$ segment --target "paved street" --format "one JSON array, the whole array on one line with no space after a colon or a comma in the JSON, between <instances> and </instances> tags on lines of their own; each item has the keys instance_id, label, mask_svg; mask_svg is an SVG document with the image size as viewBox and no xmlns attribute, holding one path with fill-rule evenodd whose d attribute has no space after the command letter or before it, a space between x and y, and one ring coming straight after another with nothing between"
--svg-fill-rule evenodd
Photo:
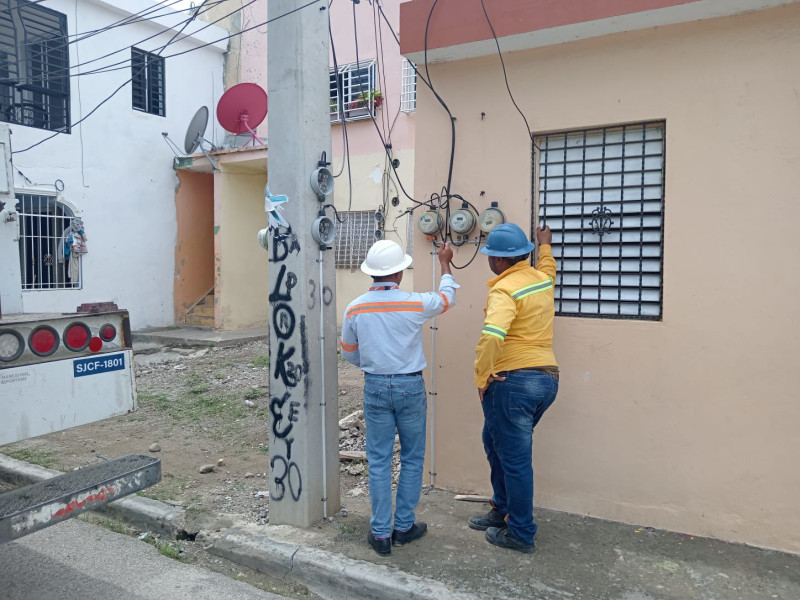
<instances>
[{"instance_id":1,"label":"paved street","mask_svg":"<svg viewBox=\"0 0 800 600\"><path fill-rule=\"evenodd\" d=\"M154 547L130 537L76 520L70 520L8 544L0 545L0 579L3 583L2 597L6 600L65 600L106 597L137 599L169 598L173 600L225 600L279 600L283 597L259 590L242 582L162 556Z\"/></svg>"}]
</instances>

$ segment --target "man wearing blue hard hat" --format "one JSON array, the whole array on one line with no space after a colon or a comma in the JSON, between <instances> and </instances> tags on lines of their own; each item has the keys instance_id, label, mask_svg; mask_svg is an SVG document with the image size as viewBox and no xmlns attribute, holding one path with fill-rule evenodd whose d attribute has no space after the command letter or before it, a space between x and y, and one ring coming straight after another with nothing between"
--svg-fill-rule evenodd
<instances>
[{"instance_id":1,"label":"man wearing blue hard hat","mask_svg":"<svg viewBox=\"0 0 800 600\"><path fill-rule=\"evenodd\" d=\"M534 428L556 397L558 389L558 367L552 348L556 267L550 245L552 237L549 227L537 229L536 236L539 246L539 261L534 269L527 260L535 246L517 224L500 224L491 231L481 252L487 255L490 269L497 275L486 283L490 288L487 298L484 323L476 350L474 379L484 412L483 444L490 466L490 477L493 490L492 509L486 514L469 517L469 527L486 531L486 540L494 545L527 553L533 552L536 527L533 518L532 432Z\"/></svg>"}]
</instances>

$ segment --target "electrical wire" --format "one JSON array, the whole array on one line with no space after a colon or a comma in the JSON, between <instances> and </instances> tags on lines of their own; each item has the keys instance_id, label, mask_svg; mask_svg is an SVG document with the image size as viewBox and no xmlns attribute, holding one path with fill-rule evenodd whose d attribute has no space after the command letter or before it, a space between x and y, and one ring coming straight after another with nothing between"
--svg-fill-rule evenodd
<instances>
[{"instance_id":1,"label":"electrical wire","mask_svg":"<svg viewBox=\"0 0 800 600\"><path fill-rule=\"evenodd\" d=\"M527 119L517 103L511 90L504 61L500 47L498 38L496 34L485 5L484 0L480 0L484 15L489 26L496 45L503 72L506 88L513 105L521 116L525 124L526 130L531 141L531 142L537 150L540 150L533 138L533 134Z\"/></svg>"},{"instance_id":2,"label":"electrical wire","mask_svg":"<svg viewBox=\"0 0 800 600\"><path fill-rule=\"evenodd\" d=\"M104 72L107 67L109 71L118 70L108 68L125 64L125 69L131 60L127 59L106 66L99 69L75 73L69 73L74 69L96 62L127 50L132 46L138 46L169 31L169 30L159 32L144 39L99 57L81 63L80 61L76 64L49 71L48 76L52 78L58 75L62 79ZM82 34L73 34L84 36L66 42L62 45L65 47L105 32L120 26L154 20L164 16L168 13L141 19L129 20L135 16L142 16L149 13L140 12L102 28ZM187 20L193 20L197 16L206 12L215 6L224 2L226 0L217 0L210 4L203 10L196 9L195 16L188 17ZM46 40L62 40L65 36L53 36L55 37L25 43L25 45L39 45ZM53 49L49 48L40 52L31 52L29 57L33 58L45 55ZM17 83L17 78L3 78L0 82L5 83ZM187 21L176 22L175 27L183 24ZM170 6L181 0L177 0L166 6ZM175 14L175 11L170 11L170 14ZM155 10L151 6L149 10Z\"/></svg>"},{"instance_id":3,"label":"electrical wire","mask_svg":"<svg viewBox=\"0 0 800 600\"><path fill-rule=\"evenodd\" d=\"M189 53L217 43L221 41L241 35L249 31L291 15L303 9L318 3L323 0L311 0L311 1L281 15L275 17L257 25L231 34L227 36L186 50L162 57L163 59L184 55ZM135 75L126 81L117 88L86 115L82 119L70 125L72 127L84 121L93 114L104 104L113 98L118 92L135 78L141 72L141 68ZM63 133L62 131L58 131L53 134L21 150L13 151L12 154L18 154L29 150ZM160 54L188 25L191 21L190 19L180 31L173 36L156 54Z\"/></svg>"},{"instance_id":4,"label":"electrical wire","mask_svg":"<svg viewBox=\"0 0 800 600\"><path fill-rule=\"evenodd\" d=\"M139 41L114 51L87 61L59 69L54 69L47 74L50 78L65 72L69 75L62 75L61 79L111 72L126 69L131 66L131 59L127 58L98 68L77 73L70 73L71 70L99 61L119 53L127 51L132 47L137 47L150 40L169 32L168 30L158 32ZM201 9L196 9L195 14L180 22L173 27L183 25L182 31L200 15L205 13L224 0L219 0ZM195 34L206 29L236 13L239 9L235 10L201 27L194 32ZM248 6L258 0L251 0L241 7ZM11 82L17 81L12 79L0 80L0 81ZM178 42L190 36L183 36Z\"/></svg>"},{"instance_id":5,"label":"electrical wire","mask_svg":"<svg viewBox=\"0 0 800 600\"><path fill-rule=\"evenodd\" d=\"M389 158L392 169L402 192L410 201L414 203L417 207L427 205L427 203L420 202L413 198L405 189L393 163L391 156L390 148L382 134L374 115L371 110L369 112L370 116L380 139L383 145L384 151ZM357 28L355 8L355 3L353 3L353 12L354 32L355 42L356 64L360 64L359 56ZM361 82L360 86L363 94L363 82Z\"/></svg>"},{"instance_id":6,"label":"electrical wire","mask_svg":"<svg viewBox=\"0 0 800 600\"><path fill-rule=\"evenodd\" d=\"M330 8L334 1L332 0L328 6L328 13L329 35L333 61L336 75L337 97L337 104L339 111L339 116L343 132L343 149L342 166L339 175L343 172L345 164L347 165L348 183L348 193L349 195L347 212L350 212L352 204L352 174L351 169L349 140L347 132L346 118L344 112L344 103L342 83L339 77L339 70L330 17Z\"/></svg>"}]
</instances>

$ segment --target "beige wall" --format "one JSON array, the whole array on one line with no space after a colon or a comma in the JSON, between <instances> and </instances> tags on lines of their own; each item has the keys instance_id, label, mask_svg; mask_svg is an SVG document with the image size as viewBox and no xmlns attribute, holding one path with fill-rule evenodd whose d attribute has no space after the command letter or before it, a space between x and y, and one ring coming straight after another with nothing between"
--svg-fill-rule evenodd
<instances>
[{"instance_id":1,"label":"beige wall","mask_svg":"<svg viewBox=\"0 0 800 600\"><path fill-rule=\"evenodd\" d=\"M175 322L181 322L191 307L212 289L214 282L214 215L213 178L212 174L176 171L179 183L175 194L177 226L177 241L175 251L175 273L174 294Z\"/></svg>"},{"instance_id":2,"label":"beige wall","mask_svg":"<svg viewBox=\"0 0 800 600\"><path fill-rule=\"evenodd\" d=\"M666 118L667 152L663 322L557 318L555 348L562 370L560 395L535 435L536 505L796 552L800 552L800 471L796 465L800 450L800 371L797 367L800 283L795 239L800 213L797 191L800 69L800 6L791 6L747 15L642 31L511 54L505 58L513 91L536 132ZM430 66L436 87L457 118L458 142L453 190L483 207L495 198L509 217L526 228L531 212L530 153L524 126L506 94L497 56ZM480 439L482 417L471 377L474 346L478 338L489 270L482 255L467 271L456 274L461 285L456 309L438 321L437 355L438 377L436 448L437 486L487 492L489 477ZM440 106L421 87L417 135L416 196L440 189L446 173L449 144L448 123ZM426 244L416 243L417 279L430 280Z\"/></svg>"},{"instance_id":3,"label":"beige wall","mask_svg":"<svg viewBox=\"0 0 800 600\"><path fill-rule=\"evenodd\" d=\"M256 236L259 230L267 225L264 209L264 189L267 174L220 163L221 172L215 175L215 229L216 327L226 330L263 326L267 324L268 316L267 287L267 253L257 245Z\"/></svg>"}]
</instances>

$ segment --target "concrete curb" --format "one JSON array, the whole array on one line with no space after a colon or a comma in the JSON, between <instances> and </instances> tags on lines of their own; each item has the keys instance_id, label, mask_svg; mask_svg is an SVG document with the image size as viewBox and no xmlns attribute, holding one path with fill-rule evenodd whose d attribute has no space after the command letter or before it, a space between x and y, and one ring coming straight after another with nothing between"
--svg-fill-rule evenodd
<instances>
[{"instance_id":1,"label":"concrete curb","mask_svg":"<svg viewBox=\"0 0 800 600\"><path fill-rule=\"evenodd\" d=\"M140 343L151 343L166 346L190 348L231 347L267 339L268 332L267 328L245 330L227 331L222 331L188 328L175 328L162 330L145 330L132 333L132 341Z\"/></svg>"},{"instance_id":2,"label":"concrete curb","mask_svg":"<svg viewBox=\"0 0 800 600\"><path fill-rule=\"evenodd\" d=\"M109 504L100 511L110 515L138 528L174 538L184 532L183 528L185 511L181 509L147 498L136 496L129 496ZM64 473L28 463L0 454L0 480L16 485L26 485L49 479Z\"/></svg>"},{"instance_id":3,"label":"concrete curb","mask_svg":"<svg viewBox=\"0 0 800 600\"><path fill-rule=\"evenodd\" d=\"M281 580L290 579L307 587L315 593L329 600L439 600L443 598L454 600L473 600L478 598L471 594L454 591L440 582L405 573L388 567L346 557L322 550L273 540L265 535L251 532L240 528L233 528L218 534L209 535L204 540L209 552L220 557L264 573Z\"/></svg>"}]
</instances>

